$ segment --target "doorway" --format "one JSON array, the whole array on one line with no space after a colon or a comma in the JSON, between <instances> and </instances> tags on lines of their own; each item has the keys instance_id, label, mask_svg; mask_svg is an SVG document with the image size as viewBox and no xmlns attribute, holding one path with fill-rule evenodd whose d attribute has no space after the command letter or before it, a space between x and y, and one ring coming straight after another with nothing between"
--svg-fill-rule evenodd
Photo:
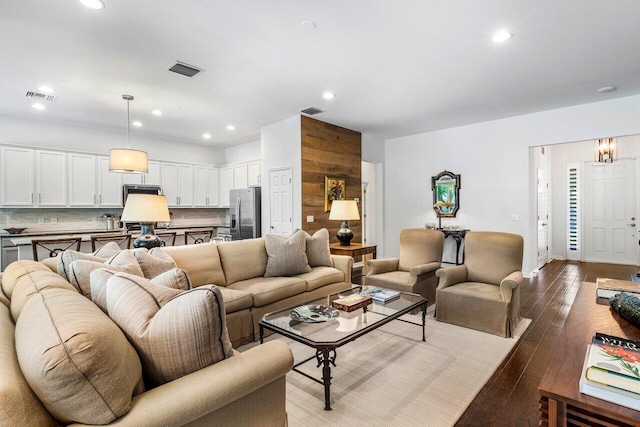
<instances>
[{"instance_id":1,"label":"doorway","mask_svg":"<svg viewBox=\"0 0 640 427\"><path fill-rule=\"evenodd\" d=\"M538 243L537 254L537 268L540 269L548 262L548 224L549 220L548 207L549 194L547 172L545 169L537 168L537 175L537 239Z\"/></svg>"},{"instance_id":2,"label":"doorway","mask_svg":"<svg viewBox=\"0 0 640 427\"><path fill-rule=\"evenodd\" d=\"M292 178L292 167L285 168L273 169L269 171L270 210L270 234L274 234L285 237L290 236L293 232L293 221L292 223L293 209Z\"/></svg>"}]
</instances>

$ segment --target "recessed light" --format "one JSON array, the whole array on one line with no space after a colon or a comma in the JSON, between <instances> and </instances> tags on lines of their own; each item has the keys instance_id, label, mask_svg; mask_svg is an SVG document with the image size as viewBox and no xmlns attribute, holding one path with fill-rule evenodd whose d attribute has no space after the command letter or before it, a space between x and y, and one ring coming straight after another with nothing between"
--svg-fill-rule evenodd
<instances>
[{"instance_id":1,"label":"recessed light","mask_svg":"<svg viewBox=\"0 0 640 427\"><path fill-rule=\"evenodd\" d=\"M510 39L513 35L513 34L506 30L500 30L495 33L492 37L492 41L496 43L500 43Z\"/></svg>"},{"instance_id":2,"label":"recessed light","mask_svg":"<svg viewBox=\"0 0 640 427\"><path fill-rule=\"evenodd\" d=\"M301 22L302 29L303 28L307 30L314 30L316 27L316 23L312 21L308 20Z\"/></svg>"},{"instance_id":3,"label":"recessed light","mask_svg":"<svg viewBox=\"0 0 640 427\"><path fill-rule=\"evenodd\" d=\"M605 86L598 89L597 92L602 93L608 93L617 90L617 87L615 86Z\"/></svg>"},{"instance_id":4,"label":"recessed light","mask_svg":"<svg viewBox=\"0 0 640 427\"><path fill-rule=\"evenodd\" d=\"M331 92L328 91L323 94L323 98L326 100L330 100L335 98L335 94L334 94Z\"/></svg>"},{"instance_id":5,"label":"recessed light","mask_svg":"<svg viewBox=\"0 0 640 427\"><path fill-rule=\"evenodd\" d=\"M161 116L163 114L161 110L156 109L152 111L152 114L157 116Z\"/></svg>"},{"instance_id":6,"label":"recessed light","mask_svg":"<svg viewBox=\"0 0 640 427\"><path fill-rule=\"evenodd\" d=\"M105 5L101 0L79 0L83 5L89 8L94 9L102 9L106 6Z\"/></svg>"},{"instance_id":7,"label":"recessed light","mask_svg":"<svg viewBox=\"0 0 640 427\"><path fill-rule=\"evenodd\" d=\"M234 131L235 130L235 126L231 125L229 125L225 128L230 131Z\"/></svg>"},{"instance_id":8,"label":"recessed light","mask_svg":"<svg viewBox=\"0 0 640 427\"><path fill-rule=\"evenodd\" d=\"M132 125L136 127L141 127L142 125L143 124L139 121L136 121L132 122Z\"/></svg>"},{"instance_id":9,"label":"recessed light","mask_svg":"<svg viewBox=\"0 0 640 427\"><path fill-rule=\"evenodd\" d=\"M204 133L202 136L203 138L208 140L209 138L210 140L211 136L209 133Z\"/></svg>"},{"instance_id":10,"label":"recessed light","mask_svg":"<svg viewBox=\"0 0 640 427\"><path fill-rule=\"evenodd\" d=\"M50 86L44 85L38 88L39 91L44 93L46 94L50 94L54 93L54 90Z\"/></svg>"},{"instance_id":11,"label":"recessed light","mask_svg":"<svg viewBox=\"0 0 640 427\"><path fill-rule=\"evenodd\" d=\"M32 107L37 110L42 111L40 110L44 110L47 108L41 103L35 103L31 105L33 106Z\"/></svg>"}]
</instances>

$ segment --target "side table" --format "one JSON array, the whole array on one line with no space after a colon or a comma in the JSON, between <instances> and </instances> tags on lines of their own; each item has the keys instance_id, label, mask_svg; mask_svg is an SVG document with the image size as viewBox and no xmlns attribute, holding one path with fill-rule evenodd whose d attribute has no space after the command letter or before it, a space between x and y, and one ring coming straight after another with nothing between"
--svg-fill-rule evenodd
<instances>
[{"instance_id":1,"label":"side table","mask_svg":"<svg viewBox=\"0 0 640 427\"><path fill-rule=\"evenodd\" d=\"M347 246L343 246L338 243L334 243L329 245L330 253L334 255L348 255L353 257L366 255L371 254L374 259L376 258L377 245L369 245L358 243L352 243Z\"/></svg>"},{"instance_id":2,"label":"side table","mask_svg":"<svg viewBox=\"0 0 640 427\"><path fill-rule=\"evenodd\" d=\"M456 243L456 255L455 264L459 265L464 263L464 249L462 252L462 262L459 262L460 254L460 249L463 241L466 234L469 230L452 229L442 229L438 228L437 230L443 232L446 238L451 237Z\"/></svg>"}]
</instances>

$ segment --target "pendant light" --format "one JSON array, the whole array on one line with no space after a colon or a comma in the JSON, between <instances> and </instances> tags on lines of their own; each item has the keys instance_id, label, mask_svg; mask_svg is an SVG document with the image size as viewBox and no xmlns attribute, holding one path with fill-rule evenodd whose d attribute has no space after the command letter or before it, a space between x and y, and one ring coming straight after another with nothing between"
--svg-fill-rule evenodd
<instances>
[{"instance_id":1,"label":"pendant light","mask_svg":"<svg viewBox=\"0 0 640 427\"><path fill-rule=\"evenodd\" d=\"M121 97L127 101L127 128L128 144L126 149L120 148L111 149L109 157L109 169L111 172L130 173L148 173L148 157L146 151L134 150L130 148L130 116L129 105L130 101L134 100L134 97L130 95L124 95Z\"/></svg>"}]
</instances>

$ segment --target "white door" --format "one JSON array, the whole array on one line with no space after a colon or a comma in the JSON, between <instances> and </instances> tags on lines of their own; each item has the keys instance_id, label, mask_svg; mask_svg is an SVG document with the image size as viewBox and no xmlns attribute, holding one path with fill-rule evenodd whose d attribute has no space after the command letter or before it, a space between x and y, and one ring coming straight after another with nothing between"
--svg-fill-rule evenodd
<instances>
[{"instance_id":1,"label":"white door","mask_svg":"<svg viewBox=\"0 0 640 427\"><path fill-rule=\"evenodd\" d=\"M637 261L636 214L636 160L622 159L609 163L586 163L584 170L584 203L583 207L584 219L584 261L636 265Z\"/></svg>"},{"instance_id":2,"label":"white door","mask_svg":"<svg viewBox=\"0 0 640 427\"><path fill-rule=\"evenodd\" d=\"M537 171L537 180L538 189L537 200L537 220L538 232L537 267L542 268L548 261L548 188L547 170L539 169Z\"/></svg>"},{"instance_id":3,"label":"white door","mask_svg":"<svg viewBox=\"0 0 640 427\"><path fill-rule=\"evenodd\" d=\"M69 206L95 206L97 203L96 190L96 156L86 154L74 153L68 153L68 172L69 194Z\"/></svg>"},{"instance_id":4,"label":"white door","mask_svg":"<svg viewBox=\"0 0 640 427\"><path fill-rule=\"evenodd\" d=\"M233 187L234 173L232 165L219 169L219 205L222 207L229 207L230 203L230 196L229 192Z\"/></svg>"},{"instance_id":5,"label":"white door","mask_svg":"<svg viewBox=\"0 0 640 427\"><path fill-rule=\"evenodd\" d=\"M162 189L163 193L166 197L169 206L178 206L179 204L178 194L179 190L178 183L178 165L174 163L170 163L162 162L161 167Z\"/></svg>"},{"instance_id":6,"label":"white door","mask_svg":"<svg viewBox=\"0 0 640 427\"><path fill-rule=\"evenodd\" d=\"M0 169L0 182L1 186L0 195L2 205L11 206L32 206L34 201L33 156L33 150L10 147L0 147L1 166Z\"/></svg>"},{"instance_id":7,"label":"white door","mask_svg":"<svg viewBox=\"0 0 640 427\"><path fill-rule=\"evenodd\" d=\"M293 233L293 224L292 220L293 210L292 179L292 172L291 168L272 170L269 172L270 194L270 229L268 233L287 237Z\"/></svg>"},{"instance_id":8,"label":"white door","mask_svg":"<svg viewBox=\"0 0 640 427\"><path fill-rule=\"evenodd\" d=\"M193 166L188 164L180 164L178 167L178 186L179 205L182 207L188 207L193 206L193 185L194 179Z\"/></svg>"},{"instance_id":9,"label":"white door","mask_svg":"<svg viewBox=\"0 0 640 427\"><path fill-rule=\"evenodd\" d=\"M122 207L122 177L129 174L118 173L109 171L109 157L98 156L97 160L98 176L98 206L105 206Z\"/></svg>"},{"instance_id":10,"label":"white door","mask_svg":"<svg viewBox=\"0 0 640 427\"><path fill-rule=\"evenodd\" d=\"M218 194L219 190L218 173L218 168L212 167L207 167L207 206L217 206L219 202L219 198Z\"/></svg>"},{"instance_id":11,"label":"white door","mask_svg":"<svg viewBox=\"0 0 640 427\"><path fill-rule=\"evenodd\" d=\"M234 181L232 189L243 189L248 187L248 175L247 177L248 171L247 164L242 164L234 165L233 169Z\"/></svg>"},{"instance_id":12,"label":"white door","mask_svg":"<svg viewBox=\"0 0 640 427\"><path fill-rule=\"evenodd\" d=\"M261 175L260 177L261 170L261 165L260 161L254 161L247 164L247 182L249 187L254 186L261 186Z\"/></svg>"},{"instance_id":13,"label":"white door","mask_svg":"<svg viewBox=\"0 0 640 427\"><path fill-rule=\"evenodd\" d=\"M37 197L34 203L40 206L67 206L67 172L66 168L67 156L65 152L36 151L36 167Z\"/></svg>"},{"instance_id":14,"label":"white door","mask_svg":"<svg viewBox=\"0 0 640 427\"><path fill-rule=\"evenodd\" d=\"M194 184L193 188L194 202L194 206L208 206L207 183L207 171L208 167L203 165L195 165L193 168L193 172Z\"/></svg>"}]
</instances>

